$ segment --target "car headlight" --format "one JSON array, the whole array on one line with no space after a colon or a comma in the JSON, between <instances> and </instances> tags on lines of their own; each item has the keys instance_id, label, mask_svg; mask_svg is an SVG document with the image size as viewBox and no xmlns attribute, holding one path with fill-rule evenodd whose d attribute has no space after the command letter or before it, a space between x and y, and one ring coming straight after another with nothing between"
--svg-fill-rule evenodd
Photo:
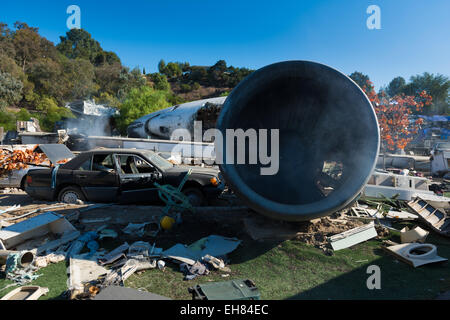
<instances>
[{"instance_id":1,"label":"car headlight","mask_svg":"<svg viewBox=\"0 0 450 320\"><path fill-rule=\"evenodd\" d=\"M218 178L216 177L214 177L210 179L211 184L215 186L218 186L220 182Z\"/></svg>"}]
</instances>

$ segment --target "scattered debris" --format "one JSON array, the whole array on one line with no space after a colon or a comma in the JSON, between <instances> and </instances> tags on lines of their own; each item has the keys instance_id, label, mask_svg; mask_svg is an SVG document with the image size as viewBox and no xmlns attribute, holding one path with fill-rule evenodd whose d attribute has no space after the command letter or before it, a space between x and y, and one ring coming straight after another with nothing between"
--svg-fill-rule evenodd
<instances>
[{"instance_id":1,"label":"scattered debris","mask_svg":"<svg viewBox=\"0 0 450 320\"><path fill-rule=\"evenodd\" d=\"M38 300L42 295L46 295L50 289L46 288L37 286L23 286L18 288L17 288L7 294L2 298L0 300Z\"/></svg>"},{"instance_id":2,"label":"scattered debris","mask_svg":"<svg viewBox=\"0 0 450 320\"><path fill-rule=\"evenodd\" d=\"M15 252L8 254L6 261L6 265L5 270L6 278L13 281L19 285L23 285L34 280L40 276L33 273L39 268L32 265L31 255L25 252ZM24 259L25 257L25 261L21 261ZM32 257L34 258L34 254Z\"/></svg>"},{"instance_id":3,"label":"scattered debris","mask_svg":"<svg viewBox=\"0 0 450 320\"><path fill-rule=\"evenodd\" d=\"M162 252L162 256L189 264L192 265L197 261L201 261L202 257L208 254L217 257L223 256L235 250L241 242L241 241L236 238L227 238L215 235L208 236L210 237L203 238L188 246L178 244Z\"/></svg>"},{"instance_id":4,"label":"scattered debris","mask_svg":"<svg viewBox=\"0 0 450 320\"><path fill-rule=\"evenodd\" d=\"M128 256L136 256L138 255L149 256L149 251L151 250L152 246L147 242L142 241L138 241L129 246L128 251Z\"/></svg>"},{"instance_id":5,"label":"scattered debris","mask_svg":"<svg viewBox=\"0 0 450 320\"><path fill-rule=\"evenodd\" d=\"M60 239L58 239L51 241L45 243L37 248L37 252L36 252L39 256L39 254L52 251L76 239L80 236L80 232L78 230L74 231L68 231L64 232Z\"/></svg>"},{"instance_id":6,"label":"scattered debris","mask_svg":"<svg viewBox=\"0 0 450 320\"><path fill-rule=\"evenodd\" d=\"M0 230L0 239L6 248L11 248L30 239L33 239L41 237L51 233L58 235L62 235L69 231L76 231L76 229L63 217L54 212L46 212L30 219L17 223Z\"/></svg>"},{"instance_id":7,"label":"scattered debris","mask_svg":"<svg viewBox=\"0 0 450 320\"><path fill-rule=\"evenodd\" d=\"M219 259L209 255L205 255L202 259L216 269L226 272L231 272L230 268L226 267L224 261L221 259Z\"/></svg>"},{"instance_id":8,"label":"scattered debris","mask_svg":"<svg viewBox=\"0 0 450 320\"><path fill-rule=\"evenodd\" d=\"M137 224L129 223L126 228L123 229L123 232L127 234L131 234L141 237L145 234L145 226L149 223L145 223Z\"/></svg>"},{"instance_id":9,"label":"scattered debris","mask_svg":"<svg viewBox=\"0 0 450 320\"><path fill-rule=\"evenodd\" d=\"M183 263L180 265L180 269L184 274L185 275L184 280L192 280L198 276L201 275L208 275L209 271L206 265L198 261L197 261L192 265L188 265L187 263Z\"/></svg>"},{"instance_id":10,"label":"scattered debris","mask_svg":"<svg viewBox=\"0 0 450 320\"><path fill-rule=\"evenodd\" d=\"M100 231L98 239L101 240L105 238L110 238L114 239L117 238L118 235L117 232L111 229L104 229Z\"/></svg>"},{"instance_id":11,"label":"scattered debris","mask_svg":"<svg viewBox=\"0 0 450 320\"><path fill-rule=\"evenodd\" d=\"M437 256L437 249L435 245L426 243L422 244L414 243L406 243L404 244L400 244L387 247L383 247L386 251L392 254L400 260L409 264L415 268L427 264L440 262L447 261L448 259Z\"/></svg>"},{"instance_id":12,"label":"scattered debris","mask_svg":"<svg viewBox=\"0 0 450 320\"><path fill-rule=\"evenodd\" d=\"M391 199L394 195L398 195L398 199L409 201L417 196L426 195L434 195L433 191L430 191L428 187L428 179L419 177L400 175L382 171L377 169L370 178L363 191L363 197L381 198L386 197Z\"/></svg>"},{"instance_id":13,"label":"scattered debris","mask_svg":"<svg viewBox=\"0 0 450 320\"><path fill-rule=\"evenodd\" d=\"M377 209L364 208L360 207L352 207L350 211L348 216L349 218L373 220L378 219L386 219L409 220L415 220L419 217L417 215L410 213L406 211L398 211L390 210L384 214Z\"/></svg>"},{"instance_id":14,"label":"scattered debris","mask_svg":"<svg viewBox=\"0 0 450 320\"><path fill-rule=\"evenodd\" d=\"M424 230L418 226L410 231L408 227L405 227L400 231L401 243L408 243L417 242L424 243L429 233L428 231Z\"/></svg>"},{"instance_id":15,"label":"scattered debris","mask_svg":"<svg viewBox=\"0 0 450 320\"><path fill-rule=\"evenodd\" d=\"M71 298L73 299L79 294L84 293L84 283L86 283L95 280L104 274L109 275L111 272L105 268L98 265L95 259L88 260L83 254L79 256L73 257L70 258L70 265L69 269L70 273L69 280L69 290L71 293Z\"/></svg>"},{"instance_id":16,"label":"scattered debris","mask_svg":"<svg viewBox=\"0 0 450 320\"><path fill-rule=\"evenodd\" d=\"M163 260L159 260L157 261L158 269L163 270L165 267L165 262Z\"/></svg>"},{"instance_id":17,"label":"scattered debris","mask_svg":"<svg viewBox=\"0 0 450 320\"><path fill-rule=\"evenodd\" d=\"M46 267L48 264L53 263L57 263L65 260L65 256L64 254L60 254L52 253L45 256L41 256L37 257L36 258L34 262L35 266L42 268Z\"/></svg>"},{"instance_id":18,"label":"scattered debris","mask_svg":"<svg viewBox=\"0 0 450 320\"><path fill-rule=\"evenodd\" d=\"M15 205L13 206L3 210L0 210L0 215L8 212L11 212L19 210L21 206L19 205Z\"/></svg>"},{"instance_id":19,"label":"scattered debris","mask_svg":"<svg viewBox=\"0 0 450 320\"><path fill-rule=\"evenodd\" d=\"M2 265L7 264L7 260L12 258L10 257L13 256L16 261L18 267L27 267L31 264L32 264L35 258L35 256L33 252L27 251L16 251L4 250L0 250L0 265Z\"/></svg>"},{"instance_id":20,"label":"scattered debris","mask_svg":"<svg viewBox=\"0 0 450 320\"><path fill-rule=\"evenodd\" d=\"M101 265L107 265L112 263L118 260L123 257L127 258L126 257L123 253L129 249L129 245L126 241L125 243L115 249L106 255L103 256L99 261Z\"/></svg>"},{"instance_id":21,"label":"scattered debris","mask_svg":"<svg viewBox=\"0 0 450 320\"><path fill-rule=\"evenodd\" d=\"M93 255L98 248L98 244L94 240L98 238L98 234L94 231L90 231L78 237L71 245L68 252L68 256L70 257L74 257L74 256L79 254L86 244L90 250L90 254Z\"/></svg>"},{"instance_id":22,"label":"scattered debris","mask_svg":"<svg viewBox=\"0 0 450 320\"><path fill-rule=\"evenodd\" d=\"M418 214L422 221L428 225L434 231L444 236L450 237L450 217L447 213L436 208L430 204L425 200L419 197L415 198L417 199L411 201L406 204Z\"/></svg>"},{"instance_id":23,"label":"scattered debris","mask_svg":"<svg viewBox=\"0 0 450 320\"><path fill-rule=\"evenodd\" d=\"M378 234L372 221L371 223L344 232L330 237L328 239L334 251L336 251L353 246L354 245L368 240L377 236Z\"/></svg>"},{"instance_id":24,"label":"scattered debris","mask_svg":"<svg viewBox=\"0 0 450 320\"><path fill-rule=\"evenodd\" d=\"M116 270L113 271L108 274L104 281L103 286L118 285L124 286L124 281L130 277L133 273L137 271L137 265L133 261L129 260L120 269Z\"/></svg>"}]
</instances>

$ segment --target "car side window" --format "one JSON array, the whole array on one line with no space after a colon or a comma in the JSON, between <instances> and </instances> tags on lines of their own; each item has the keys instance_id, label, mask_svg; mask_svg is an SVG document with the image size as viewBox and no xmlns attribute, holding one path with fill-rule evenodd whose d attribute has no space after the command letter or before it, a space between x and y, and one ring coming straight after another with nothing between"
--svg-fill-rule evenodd
<instances>
[{"instance_id":1,"label":"car side window","mask_svg":"<svg viewBox=\"0 0 450 320\"><path fill-rule=\"evenodd\" d=\"M78 170L83 171L90 171L91 169L91 163L92 157L89 157L85 162L81 164L81 165L78 169Z\"/></svg>"},{"instance_id":2,"label":"car side window","mask_svg":"<svg viewBox=\"0 0 450 320\"><path fill-rule=\"evenodd\" d=\"M118 163L120 164L122 174L135 174L152 173L156 171L154 167L141 157L134 155L117 155L118 159Z\"/></svg>"},{"instance_id":3,"label":"car side window","mask_svg":"<svg viewBox=\"0 0 450 320\"><path fill-rule=\"evenodd\" d=\"M113 160L113 158L111 154L97 154L99 155L94 155L92 163L92 170L94 171L111 172L115 172L115 166Z\"/></svg>"}]
</instances>

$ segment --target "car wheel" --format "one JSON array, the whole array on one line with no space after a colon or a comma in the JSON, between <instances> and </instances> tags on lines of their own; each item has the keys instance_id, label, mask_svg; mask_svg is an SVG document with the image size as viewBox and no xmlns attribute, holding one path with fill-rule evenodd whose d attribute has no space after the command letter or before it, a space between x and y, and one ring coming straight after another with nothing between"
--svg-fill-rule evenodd
<instances>
[{"instance_id":1,"label":"car wheel","mask_svg":"<svg viewBox=\"0 0 450 320\"><path fill-rule=\"evenodd\" d=\"M58 201L64 203L75 204L79 201L77 200L85 201L85 199L81 191L78 187L73 186L69 186L62 189L59 193L58 197Z\"/></svg>"},{"instance_id":2,"label":"car wheel","mask_svg":"<svg viewBox=\"0 0 450 320\"><path fill-rule=\"evenodd\" d=\"M27 175L26 175L22 178L21 182L20 187L21 190L26 191L25 189L26 189L27 184L26 179Z\"/></svg>"},{"instance_id":3,"label":"car wheel","mask_svg":"<svg viewBox=\"0 0 450 320\"><path fill-rule=\"evenodd\" d=\"M205 201L205 198L202 192L199 188L185 188L187 189L183 190L183 194L187 196L192 206L200 206L204 205Z\"/></svg>"}]
</instances>

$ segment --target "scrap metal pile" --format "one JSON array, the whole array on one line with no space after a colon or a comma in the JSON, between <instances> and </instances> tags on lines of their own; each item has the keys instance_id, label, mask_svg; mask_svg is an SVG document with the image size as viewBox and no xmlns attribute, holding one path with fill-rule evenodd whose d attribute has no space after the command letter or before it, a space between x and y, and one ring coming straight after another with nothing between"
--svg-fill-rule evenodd
<instances>
[{"instance_id":1,"label":"scrap metal pile","mask_svg":"<svg viewBox=\"0 0 450 320\"><path fill-rule=\"evenodd\" d=\"M12 151L4 149L0 150L0 176L4 175L13 170L26 169L30 165L46 165L50 166L50 163L47 157L44 153L36 153L35 149L15 150Z\"/></svg>"},{"instance_id":2,"label":"scrap metal pile","mask_svg":"<svg viewBox=\"0 0 450 320\"><path fill-rule=\"evenodd\" d=\"M0 150L0 176L7 174L14 170L19 170L26 169L30 166L42 166L51 167L54 165L47 156L44 152L38 152L39 145L38 147L37 145L31 148L25 148L9 149L5 148ZM61 164L65 163L70 159L61 159L56 162L56 164Z\"/></svg>"}]
</instances>

